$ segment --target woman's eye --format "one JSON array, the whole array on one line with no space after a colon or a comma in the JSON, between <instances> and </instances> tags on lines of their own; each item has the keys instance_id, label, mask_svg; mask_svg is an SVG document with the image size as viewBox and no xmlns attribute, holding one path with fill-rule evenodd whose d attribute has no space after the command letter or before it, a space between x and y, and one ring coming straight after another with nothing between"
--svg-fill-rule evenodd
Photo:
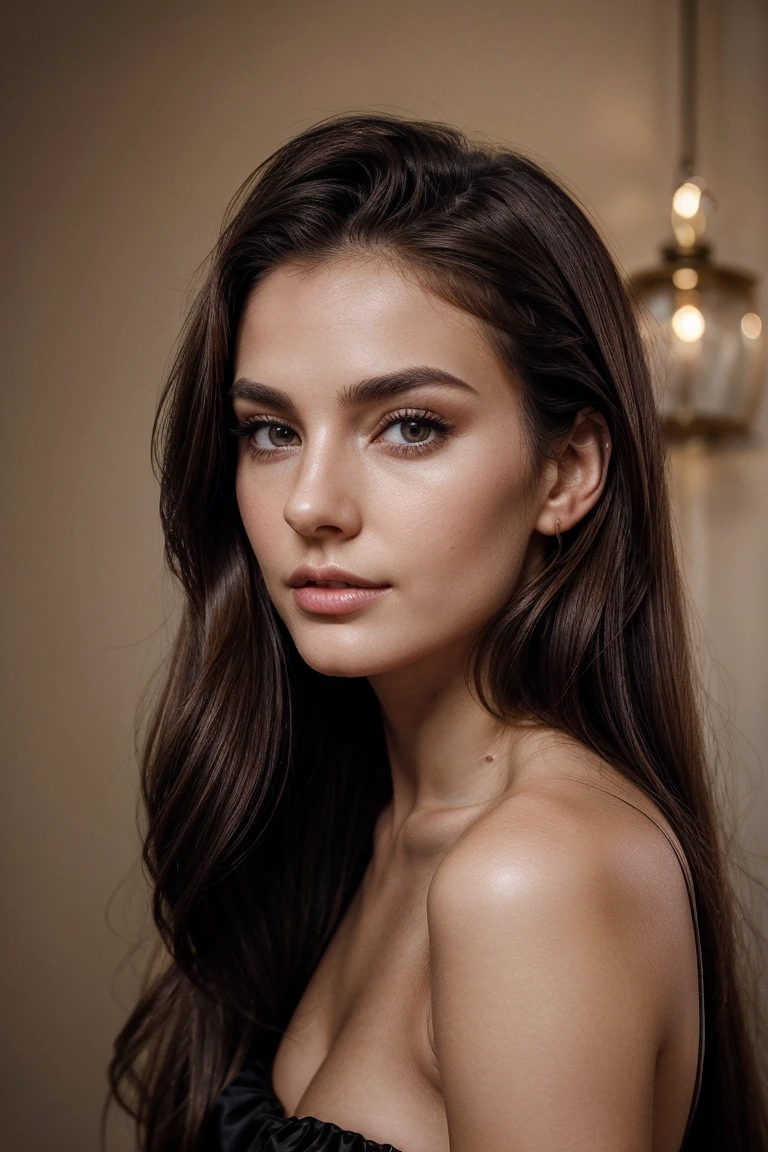
<instances>
[{"instance_id":1,"label":"woman's eye","mask_svg":"<svg viewBox=\"0 0 768 1152\"><path fill-rule=\"evenodd\" d=\"M274 422L266 423L254 424L248 433L248 439L252 449L269 451L274 448L294 446L294 439L299 437L292 427Z\"/></svg>"},{"instance_id":2,"label":"woman's eye","mask_svg":"<svg viewBox=\"0 0 768 1152\"><path fill-rule=\"evenodd\" d=\"M388 427L381 437L391 443L416 445L428 442L430 437L437 433L433 423L421 418L409 418L399 420Z\"/></svg>"},{"instance_id":3,"label":"woman's eye","mask_svg":"<svg viewBox=\"0 0 768 1152\"><path fill-rule=\"evenodd\" d=\"M278 424L272 424L267 426L266 431L270 444L277 447L290 445L292 438L297 436L296 432L291 428L287 426Z\"/></svg>"}]
</instances>

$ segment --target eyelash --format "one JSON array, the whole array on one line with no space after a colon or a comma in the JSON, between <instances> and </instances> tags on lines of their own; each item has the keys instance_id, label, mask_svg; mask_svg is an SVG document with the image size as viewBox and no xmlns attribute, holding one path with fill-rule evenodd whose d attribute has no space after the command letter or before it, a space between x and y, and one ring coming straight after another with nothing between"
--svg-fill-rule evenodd
<instances>
[{"instance_id":1,"label":"eyelash","mask_svg":"<svg viewBox=\"0 0 768 1152\"><path fill-rule=\"evenodd\" d=\"M425 443L403 444L396 445L388 442L387 448L398 455L408 455L429 452L442 443L453 430L453 426L443 419L428 411L409 408L393 413L377 431L377 436L394 426L410 421L416 421L434 430L438 434L435 438ZM262 449L256 448L251 441L256 431L263 427L291 428L289 424L266 417L254 416L243 420L230 430L233 435L247 439L250 453L253 457L262 458L275 455L280 452L280 448ZM288 449L296 445L286 445Z\"/></svg>"}]
</instances>

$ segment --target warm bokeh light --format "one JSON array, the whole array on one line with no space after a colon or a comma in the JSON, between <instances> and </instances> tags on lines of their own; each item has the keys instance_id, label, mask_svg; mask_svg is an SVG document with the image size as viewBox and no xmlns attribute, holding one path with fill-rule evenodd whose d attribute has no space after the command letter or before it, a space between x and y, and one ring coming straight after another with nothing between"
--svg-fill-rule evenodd
<instances>
[{"instance_id":1,"label":"warm bokeh light","mask_svg":"<svg viewBox=\"0 0 768 1152\"><path fill-rule=\"evenodd\" d=\"M675 287L682 290L687 290L695 288L698 282L698 274L696 270L692 268L684 267L675 270L672 277Z\"/></svg>"},{"instance_id":2,"label":"warm bokeh light","mask_svg":"<svg viewBox=\"0 0 768 1152\"><path fill-rule=\"evenodd\" d=\"M704 317L699 309L692 305L684 305L673 314L671 323L675 334L686 343L693 343L701 339L706 327Z\"/></svg>"},{"instance_id":3,"label":"warm bokeh light","mask_svg":"<svg viewBox=\"0 0 768 1152\"><path fill-rule=\"evenodd\" d=\"M692 225L688 223L674 225L674 231L678 244L683 248L692 248L696 242L696 231Z\"/></svg>"},{"instance_id":4,"label":"warm bokeh light","mask_svg":"<svg viewBox=\"0 0 768 1152\"><path fill-rule=\"evenodd\" d=\"M749 312L742 317L741 324L741 330L746 337L753 340L759 337L762 327L762 322L759 316L753 312Z\"/></svg>"},{"instance_id":5,"label":"warm bokeh light","mask_svg":"<svg viewBox=\"0 0 768 1152\"><path fill-rule=\"evenodd\" d=\"M677 215L685 219L689 219L695 216L699 209L701 198L701 190L695 183L685 182L675 192L673 198L673 208Z\"/></svg>"}]
</instances>

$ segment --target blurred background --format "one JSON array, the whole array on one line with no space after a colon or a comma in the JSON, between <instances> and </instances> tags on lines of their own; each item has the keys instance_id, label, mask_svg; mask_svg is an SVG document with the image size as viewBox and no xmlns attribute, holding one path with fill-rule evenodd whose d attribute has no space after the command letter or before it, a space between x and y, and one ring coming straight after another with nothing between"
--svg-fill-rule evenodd
<instances>
[{"instance_id":1,"label":"blurred background","mask_svg":"<svg viewBox=\"0 0 768 1152\"><path fill-rule=\"evenodd\" d=\"M184 312L191 277L212 246L226 203L248 173L281 143L331 112L376 109L455 123L472 135L510 144L541 160L580 198L626 274L657 264L659 244L670 237L670 206L679 154L679 8L669 0L394 0L381 5L349 0L166 0L27 2L6 5L0 35L4 174L1 191L5 300L0 316L2 373L3 741L0 861L2 1052L0 1129L3 1145L17 1152L95 1152L109 1049L136 992L137 964L126 960L129 945L147 931L139 852L134 724L138 699L166 649L173 623L173 591L164 575L156 486L149 467L149 438L157 394ZM763 403L745 436L713 445L694 437L677 442L669 455L680 547L692 600L699 662L711 699L711 726L735 828L757 871L768 841L768 417ZM718 201L707 230L718 260L764 277L768 271L768 6L764 0L700 0L698 52L698 166ZM130 1149L128 1128L115 1120L110 1146ZM760 284L753 311L765 316L765 289Z\"/></svg>"}]
</instances>

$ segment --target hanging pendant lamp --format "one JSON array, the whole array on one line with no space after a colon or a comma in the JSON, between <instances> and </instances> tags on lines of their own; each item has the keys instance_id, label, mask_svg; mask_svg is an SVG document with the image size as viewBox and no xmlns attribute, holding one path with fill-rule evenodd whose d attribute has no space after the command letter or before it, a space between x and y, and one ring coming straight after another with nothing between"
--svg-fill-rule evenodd
<instances>
[{"instance_id":1,"label":"hanging pendant lamp","mask_svg":"<svg viewBox=\"0 0 768 1152\"><path fill-rule=\"evenodd\" d=\"M641 329L649 347L662 419L667 435L675 440L695 436L715 438L747 432L759 404L764 379L764 337L756 299L757 277L748 272L720 266L711 259L712 247L703 236L715 201L704 179L697 173L696 152L697 72L697 0L681 0L681 154L671 207L673 238L661 246L662 263L629 278L645 307L640 308Z\"/></svg>"}]
</instances>

